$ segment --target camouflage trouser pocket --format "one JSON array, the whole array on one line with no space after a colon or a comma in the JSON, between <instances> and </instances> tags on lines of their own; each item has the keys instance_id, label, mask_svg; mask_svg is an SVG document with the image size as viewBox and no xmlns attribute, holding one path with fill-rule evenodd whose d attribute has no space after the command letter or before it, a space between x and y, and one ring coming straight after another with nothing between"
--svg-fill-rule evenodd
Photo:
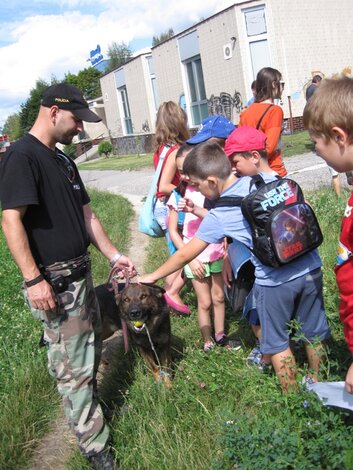
<instances>
[{"instance_id":1,"label":"camouflage trouser pocket","mask_svg":"<svg viewBox=\"0 0 353 470\"><path fill-rule=\"evenodd\" d=\"M26 302L34 318L42 323L44 337L44 341L48 343L55 343L59 342L60 338L60 332L59 330L61 321L62 321L64 313L59 306L55 309L49 311L45 311L33 308L31 303L28 298L26 289L23 289L23 294Z\"/></svg>"},{"instance_id":2,"label":"camouflage trouser pocket","mask_svg":"<svg viewBox=\"0 0 353 470\"><path fill-rule=\"evenodd\" d=\"M65 365L67 362L67 353L65 343L61 331L61 326L66 313L58 307L56 310L44 311L33 309L31 309L34 318L38 319L42 322L43 332L43 339L48 347L47 358L48 356L48 370L51 376L58 380L61 380L65 374Z\"/></svg>"}]
</instances>

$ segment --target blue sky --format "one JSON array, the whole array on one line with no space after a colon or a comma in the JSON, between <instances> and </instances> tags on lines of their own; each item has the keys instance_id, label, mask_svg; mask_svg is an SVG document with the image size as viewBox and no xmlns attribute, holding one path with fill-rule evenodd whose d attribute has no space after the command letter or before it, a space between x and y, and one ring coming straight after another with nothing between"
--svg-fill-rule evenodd
<instances>
[{"instance_id":1,"label":"blue sky","mask_svg":"<svg viewBox=\"0 0 353 470\"><path fill-rule=\"evenodd\" d=\"M90 65L87 61L90 51L100 45L103 53L107 51L109 44L125 42L135 51L151 45L152 37L171 28L177 33L197 22L235 3L231 0L146 0L53 0L49 1L35 0L5 0L0 9L0 130L9 115L19 111L21 103L25 102L39 77L49 82L53 75L60 81L68 71L75 73Z\"/></svg>"}]
</instances>

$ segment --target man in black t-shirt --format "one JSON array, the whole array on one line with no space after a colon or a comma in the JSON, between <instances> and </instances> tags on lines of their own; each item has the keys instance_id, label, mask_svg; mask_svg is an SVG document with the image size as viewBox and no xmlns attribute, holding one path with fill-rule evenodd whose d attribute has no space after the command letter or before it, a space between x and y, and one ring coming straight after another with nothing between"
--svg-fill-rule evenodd
<instances>
[{"instance_id":1,"label":"man in black t-shirt","mask_svg":"<svg viewBox=\"0 0 353 470\"><path fill-rule=\"evenodd\" d=\"M90 110L80 90L68 84L57 84L46 89L36 121L30 131L10 147L1 164L0 179L0 198L2 209L2 226L10 251L24 278L24 294L34 316L42 321L45 341L48 345L48 365L50 374L56 378L59 392L62 396L66 414L75 433L82 453L89 458L93 468L117 468L108 445L109 429L103 418L102 410L96 397L96 373L100 357L101 343L99 338L101 327L99 307L94 291L87 248L91 242L110 261L110 265L128 270L130 276L137 274L130 259L118 252L106 234L99 220L92 211L89 204L90 200L74 162L56 147L57 143L70 144L74 136L83 130L83 121L97 122L101 119Z\"/></svg>"}]
</instances>

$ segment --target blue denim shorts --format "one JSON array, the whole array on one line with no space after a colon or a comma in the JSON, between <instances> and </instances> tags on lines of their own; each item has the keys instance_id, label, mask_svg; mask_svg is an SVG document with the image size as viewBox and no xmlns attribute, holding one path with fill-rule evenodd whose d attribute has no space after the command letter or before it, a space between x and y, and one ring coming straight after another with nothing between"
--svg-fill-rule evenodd
<instances>
[{"instance_id":1,"label":"blue denim shorts","mask_svg":"<svg viewBox=\"0 0 353 470\"><path fill-rule=\"evenodd\" d=\"M296 319L300 325L300 330L296 333L303 333L304 337L309 341L313 341L317 339L323 340L329 337L330 331L326 318L323 299L322 282L322 273L320 268L280 285L274 286L264 286L255 283L253 290L261 326L261 351L265 354L274 354L279 353L285 350L289 347L289 324L291 320Z\"/></svg>"}]
</instances>

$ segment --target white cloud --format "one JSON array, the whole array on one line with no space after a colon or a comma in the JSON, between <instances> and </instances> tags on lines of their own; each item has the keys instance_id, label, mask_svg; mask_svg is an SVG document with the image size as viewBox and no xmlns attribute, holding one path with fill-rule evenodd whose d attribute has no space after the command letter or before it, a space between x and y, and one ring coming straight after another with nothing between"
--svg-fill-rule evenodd
<instances>
[{"instance_id":1,"label":"white cloud","mask_svg":"<svg viewBox=\"0 0 353 470\"><path fill-rule=\"evenodd\" d=\"M28 97L31 89L39 78L49 81L54 74L60 80L68 70L74 74L88 66L86 60L89 56L89 52L100 43L103 53L113 41L128 43L137 38L150 38L172 27L176 33L198 21L211 15L231 5L233 1L201 0L182 0L167 3L163 0L131 1L125 2L110 0L60 0L51 2L52 7L60 10L61 14L38 14L38 8L42 2L34 0L32 4L35 8L36 14L27 17L19 23L0 22L0 41L7 41L0 49L0 61L1 65L0 84L0 127L3 125L8 115L18 111L20 106ZM30 8L27 1L26 8Z\"/></svg>"}]
</instances>

